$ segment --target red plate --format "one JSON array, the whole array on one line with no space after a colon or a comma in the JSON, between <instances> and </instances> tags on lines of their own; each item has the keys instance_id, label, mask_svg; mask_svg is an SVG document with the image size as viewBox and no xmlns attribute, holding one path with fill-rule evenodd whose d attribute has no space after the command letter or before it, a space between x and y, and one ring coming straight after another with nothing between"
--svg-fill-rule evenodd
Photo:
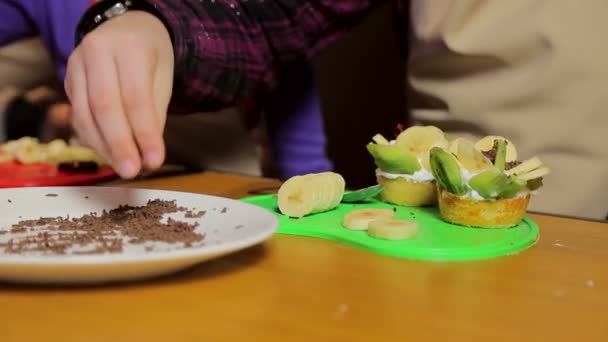
<instances>
[{"instance_id":1,"label":"red plate","mask_svg":"<svg viewBox=\"0 0 608 342\"><path fill-rule=\"evenodd\" d=\"M68 172L59 171L56 165L39 163L35 164L5 163L0 163L0 188L24 187L47 186L64 186L90 184L118 177L111 167L105 166L100 168L95 172L84 173Z\"/></svg>"}]
</instances>

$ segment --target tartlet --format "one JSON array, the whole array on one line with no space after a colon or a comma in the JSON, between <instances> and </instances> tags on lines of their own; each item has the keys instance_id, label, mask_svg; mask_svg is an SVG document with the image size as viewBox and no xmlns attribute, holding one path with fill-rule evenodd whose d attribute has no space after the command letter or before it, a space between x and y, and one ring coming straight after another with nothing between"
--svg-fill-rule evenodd
<instances>
[{"instance_id":1,"label":"tartlet","mask_svg":"<svg viewBox=\"0 0 608 342\"><path fill-rule=\"evenodd\" d=\"M432 147L447 148L449 143L444 132L434 126L412 126L400 132L394 140L389 141L380 134L375 135L372 142L367 145L367 149L373 158L376 165L376 178L378 183L383 185L383 190L380 195L381 201L402 206L428 206L437 204L437 192L435 180L431 170L429 159L429 152Z\"/></svg>"},{"instance_id":2,"label":"tartlet","mask_svg":"<svg viewBox=\"0 0 608 342\"><path fill-rule=\"evenodd\" d=\"M515 146L505 138L497 136L488 136L475 143L465 139L458 139L452 142L448 148L435 147L430 150L430 162L432 171L437 183L438 207L442 219L453 224L471 227L486 228L508 228L518 225L525 216L532 195L543 185L542 180L551 171L537 156L522 162L518 161Z\"/></svg>"}]
</instances>

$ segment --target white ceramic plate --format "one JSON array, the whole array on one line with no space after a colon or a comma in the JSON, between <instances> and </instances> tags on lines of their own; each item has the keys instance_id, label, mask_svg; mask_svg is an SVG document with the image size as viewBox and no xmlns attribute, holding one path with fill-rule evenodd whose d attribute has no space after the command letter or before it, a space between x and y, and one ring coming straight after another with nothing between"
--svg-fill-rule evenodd
<instances>
[{"instance_id":1,"label":"white ceramic plate","mask_svg":"<svg viewBox=\"0 0 608 342\"><path fill-rule=\"evenodd\" d=\"M78 217L91 212L99 213L104 209L109 210L125 204L139 207L154 199L175 200L178 205L195 211L203 210L207 213L201 218L184 219L184 213L166 215L184 221L200 223L195 232L205 233L205 239L186 248L181 244L156 244L154 250L146 249L140 244L125 244L122 252L114 253L76 255L72 254L54 255L31 252L20 254L7 253L4 247L0 247L0 280L33 283L94 283L147 278L174 272L213 258L225 255L260 243L272 236L278 227L278 221L274 214L260 207L234 200L213 196L181 192L103 187L34 187L32 188L0 189L0 243L5 243L18 234L10 232L11 226L21 220L63 216Z\"/></svg>"}]
</instances>

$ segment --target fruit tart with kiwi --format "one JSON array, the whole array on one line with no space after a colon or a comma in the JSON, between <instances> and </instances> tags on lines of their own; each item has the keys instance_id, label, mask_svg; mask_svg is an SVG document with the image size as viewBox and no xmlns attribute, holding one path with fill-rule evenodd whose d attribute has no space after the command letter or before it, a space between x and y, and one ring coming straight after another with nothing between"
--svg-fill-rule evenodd
<instances>
[{"instance_id":1,"label":"fruit tart with kiwi","mask_svg":"<svg viewBox=\"0 0 608 342\"><path fill-rule=\"evenodd\" d=\"M380 195L382 201L401 206L420 206L433 205L437 203L437 194L434 176L431 171L429 159L429 152L433 147L448 148L448 141L443 131L434 126L411 126L398 134L395 140L389 141L380 134L375 135L372 140L367 146L367 150L372 156L377 167L376 174L378 183L383 185L383 189Z\"/></svg>"},{"instance_id":2,"label":"fruit tart with kiwi","mask_svg":"<svg viewBox=\"0 0 608 342\"><path fill-rule=\"evenodd\" d=\"M522 162L518 161L515 146L505 138L497 136L488 136L475 143L463 138L454 139L447 148L435 147L430 150L430 163L432 172L437 183L438 205L441 218L448 222L464 226L484 228L506 228L518 225L525 216L531 195L542 186L542 179L551 171L537 156Z\"/></svg>"}]
</instances>

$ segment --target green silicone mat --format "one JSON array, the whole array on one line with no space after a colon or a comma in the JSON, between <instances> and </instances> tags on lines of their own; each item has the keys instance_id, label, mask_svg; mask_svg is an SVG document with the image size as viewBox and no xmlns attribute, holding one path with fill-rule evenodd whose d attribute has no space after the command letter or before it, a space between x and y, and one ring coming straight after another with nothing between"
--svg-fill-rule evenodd
<instances>
[{"instance_id":1,"label":"green silicone mat","mask_svg":"<svg viewBox=\"0 0 608 342\"><path fill-rule=\"evenodd\" d=\"M350 204L340 204L338 208L328 212L315 214L296 219L284 216L278 211L275 194L244 198L243 201L263 207L275 213L279 220L279 233L320 238L335 241L367 250L376 253L396 257L424 260L451 261L483 259L515 254L532 246L539 240L539 231L537 223L526 217L519 226L506 229L491 229L469 228L451 224L440 219L437 208L433 207L416 208L395 206L375 200L366 203ZM341 226L342 217L351 210L370 207L381 208L396 208L395 217L413 220L419 223L420 230L416 237L408 240L396 241L381 240L369 237L365 231L350 231Z\"/></svg>"}]
</instances>

